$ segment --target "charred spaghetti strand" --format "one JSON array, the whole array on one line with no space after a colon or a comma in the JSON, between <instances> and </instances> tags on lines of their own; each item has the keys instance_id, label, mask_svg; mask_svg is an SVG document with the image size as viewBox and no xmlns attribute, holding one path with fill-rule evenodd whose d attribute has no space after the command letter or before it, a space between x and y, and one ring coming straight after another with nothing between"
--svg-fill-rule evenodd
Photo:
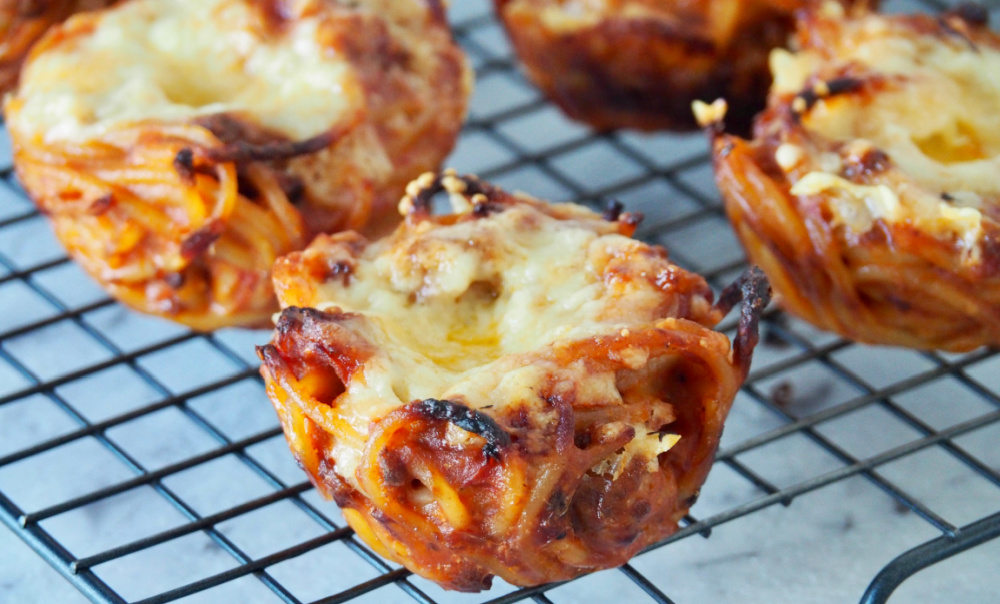
<instances>
[{"instance_id":1,"label":"charred spaghetti strand","mask_svg":"<svg viewBox=\"0 0 1000 604\"><path fill-rule=\"evenodd\" d=\"M216 221L210 223L192 234L181 243L180 252L183 259L190 260L205 253L211 245L217 241L222 234L223 226L221 222Z\"/></svg>"},{"instance_id":2,"label":"charred spaghetti strand","mask_svg":"<svg viewBox=\"0 0 1000 604\"><path fill-rule=\"evenodd\" d=\"M859 91L864 86L865 82L859 79L850 77L840 77L824 81L820 80L812 86L802 91L793 103L793 108L800 113L811 110L818 100Z\"/></svg>"},{"instance_id":3,"label":"charred spaghetti strand","mask_svg":"<svg viewBox=\"0 0 1000 604\"><path fill-rule=\"evenodd\" d=\"M178 151L174 158L173 165L182 181L189 185L193 185L195 176L194 153L190 148L185 147Z\"/></svg>"},{"instance_id":4,"label":"charred spaghetti strand","mask_svg":"<svg viewBox=\"0 0 1000 604\"><path fill-rule=\"evenodd\" d=\"M489 416L480 411L471 409L460 403L430 398L414 403L415 408L420 415L432 419L447 421L462 429L482 437L487 441L483 449L485 455L490 458L499 461L503 450L511 444L510 435L506 432Z\"/></svg>"},{"instance_id":5,"label":"charred spaghetti strand","mask_svg":"<svg viewBox=\"0 0 1000 604\"><path fill-rule=\"evenodd\" d=\"M771 298L771 288L766 276L760 268L755 266L748 269L733 283L723 290L715 306L726 315L736 304L740 304L740 317L737 329L737 336L733 344L735 363L748 372L753 350L759 341L759 322Z\"/></svg>"},{"instance_id":6,"label":"charred spaghetti strand","mask_svg":"<svg viewBox=\"0 0 1000 604\"><path fill-rule=\"evenodd\" d=\"M624 204L620 201L616 199L612 199L608 203L601 217L610 222L618 221L624 210Z\"/></svg>"},{"instance_id":7,"label":"charred spaghetti strand","mask_svg":"<svg viewBox=\"0 0 1000 604\"><path fill-rule=\"evenodd\" d=\"M473 204L473 215L477 217L486 217L495 213L501 212L505 209L503 205L495 202L483 201L479 201Z\"/></svg>"},{"instance_id":8,"label":"charred spaghetti strand","mask_svg":"<svg viewBox=\"0 0 1000 604\"><path fill-rule=\"evenodd\" d=\"M315 153L333 145L339 137L339 133L325 132L305 140L299 141L285 141L257 144L241 141L230 143L222 147L204 150L204 157L211 162L233 162L238 164L250 162L279 161Z\"/></svg>"}]
</instances>

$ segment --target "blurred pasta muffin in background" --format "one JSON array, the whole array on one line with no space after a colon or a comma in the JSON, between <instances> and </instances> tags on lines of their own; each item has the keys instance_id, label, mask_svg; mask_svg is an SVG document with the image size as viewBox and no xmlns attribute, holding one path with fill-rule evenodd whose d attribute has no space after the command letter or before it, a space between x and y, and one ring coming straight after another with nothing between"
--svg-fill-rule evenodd
<instances>
[{"instance_id":1,"label":"blurred pasta muffin in background","mask_svg":"<svg viewBox=\"0 0 1000 604\"><path fill-rule=\"evenodd\" d=\"M731 403L748 370L769 291L762 274L751 270L715 302L703 278L671 263L663 249L630 238L640 218L613 206L604 216L573 204L548 204L521 194L510 194L476 178L427 174L413 184L401 205L406 221L390 236L374 242L352 232L318 237L309 248L280 259L275 268L275 283L283 308L272 343L259 349L268 390L296 459L322 493L338 501L350 526L379 553L451 589L474 591L488 588L494 574L515 585L536 585L620 565L646 546L671 534L696 498L710 468ZM734 306L741 305L741 319L733 341L713 327ZM453 213L431 215L431 197L444 189L451 195Z\"/></svg>"},{"instance_id":2,"label":"blurred pasta muffin in background","mask_svg":"<svg viewBox=\"0 0 1000 604\"><path fill-rule=\"evenodd\" d=\"M203 331L229 325L263 325L277 307L270 281L271 264L278 256L304 247L315 233L368 227L393 220L393 207L412 176L436 167L452 148L464 119L472 75L448 28L441 4L422 0L132 0L107 10L79 15L54 29L30 52L18 91L4 105L17 172L27 192L52 220L58 237L77 260L119 300L138 310L164 316Z\"/></svg>"},{"instance_id":3,"label":"blurred pasta muffin in background","mask_svg":"<svg viewBox=\"0 0 1000 604\"><path fill-rule=\"evenodd\" d=\"M12 89L17 81L22 62L33 44L53 25L61 22L73 14L83 11L98 9L112 4L116 0L0 0L0 94Z\"/></svg>"},{"instance_id":4,"label":"blurred pasta muffin in background","mask_svg":"<svg viewBox=\"0 0 1000 604\"><path fill-rule=\"evenodd\" d=\"M1000 37L987 27L987 13L980 7L966 5L941 15L884 16L860 11L848 14L829 8L801 21L796 52L774 51L771 61L775 79L767 109L757 120L753 140L716 135L714 147L717 180L730 217L751 259L767 272L784 307L820 327L863 342L960 351L1000 342Z\"/></svg>"},{"instance_id":5,"label":"blurred pasta muffin in background","mask_svg":"<svg viewBox=\"0 0 1000 604\"><path fill-rule=\"evenodd\" d=\"M692 101L726 97L730 106L727 126L746 132L754 114L763 108L769 82L767 58L771 49L784 45L794 26L793 12L811 3L807 0L494 0L498 13L530 78L569 115L600 130L621 128L686 130L697 127L690 108Z\"/></svg>"}]
</instances>

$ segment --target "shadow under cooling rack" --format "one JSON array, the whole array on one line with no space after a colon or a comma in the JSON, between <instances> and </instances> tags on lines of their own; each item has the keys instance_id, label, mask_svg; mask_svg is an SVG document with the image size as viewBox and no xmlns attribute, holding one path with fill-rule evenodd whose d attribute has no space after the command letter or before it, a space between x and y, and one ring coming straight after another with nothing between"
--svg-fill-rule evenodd
<instances>
[{"instance_id":1,"label":"shadow under cooling rack","mask_svg":"<svg viewBox=\"0 0 1000 604\"><path fill-rule=\"evenodd\" d=\"M205 336L122 309L70 262L11 175L9 147L0 156L0 519L93 602L442 602L828 602L884 602L901 582L893 602L987 602L995 599L1000 511L1000 360L995 349L950 355L861 346L830 336L775 311L768 315L752 373L734 406L713 471L686 525L675 535L636 557L628 565L562 584L520 590L498 581L493 590L477 595L449 593L378 557L352 536L336 506L320 499L292 460L257 373L253 345L267 341L268 333L228 330ZM478 73L469 123L449 165L544 198L599 204L614 196L647 217L639 235L666 246L677 262L704 275L718 290L744 268L744 257L726 222L712 181L705 140L699 135L596 134L566 119L521 78L486 0L463 0L451 6L457 34ZM937 6L889 1L888 10L937 10ZM917 571L960 552L966 552L923 573ZM0 579L20 562L6 558Z\"/></svg>"}]
</instances>

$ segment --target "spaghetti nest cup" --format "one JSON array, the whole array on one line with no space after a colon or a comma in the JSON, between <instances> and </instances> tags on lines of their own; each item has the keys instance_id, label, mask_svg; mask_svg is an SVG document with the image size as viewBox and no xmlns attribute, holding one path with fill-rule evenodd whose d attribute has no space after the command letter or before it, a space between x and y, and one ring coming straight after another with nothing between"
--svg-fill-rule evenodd
<instances>
[{"instance_id":1,"label":"spaghetti nest cup","mask_svg":"<svg viewBox=\"0 0 1000 604\"><path fill-rule=\"evenodd\" d=\"M205 330L228 325L264 324L277 307L268 275L275 258L302 247L317 233L361 228L392 216L392 207L413 175L435 168L452 147L464 117L471 77L462 53L454 43L437 0L363 0L347 3L331 0L133 0L104 11L79 15L53 30L31 51L18 91L5 105L18 174L26 190L53 222L57 234L72 255L118 299L135 308Z\"/></svg>"},{"instance_id":2,"label":"spaghetti nest cup","mask_svg":"<svg viewBox=\"0 0 1000 604\"><path fill-rule=\"evenodd\" d=\"M758 118L753 141L718 135L713 142L717 179L733 223L752 260L765 270L785 307L818 326L864 342L958 351L1000 343L1000 110L1000 36L986 28L986 11L972 5L941 15L885 16L827 10L804 19L798 33L798 52L775 51L771 59L775 80L767 110ZM703 111L708 122L719 117Z\"/></svg>"},{"instance_id":3,"label":"spaghetti nest cup","mask_svg":"<svg viewBox=\"0 0 1000 604\"><path fill-rule=\"evenodd\" d=\"M295 456L322 493L338 501L350 526L379 553L451 589L475 591L489 587L493 574L519 586L554 581L621 564L644 547L672 533L695 500L709 470L729 407L747 371L769 289L760 272L749 272L715 302L705 280L670 263L664 250L629 238L639 218L612 206L603 217L577 205L552 205L521 195L511 195L475 178L426 175L412 185L401 205L407 219L391 236L373 243L352 232L320 237L306 250L278 260L274 277L283 307L272 343L259 349L267 387ZM712 327L742 299L742 316L734 343ZM431 216L430 197L445 189L450 195L455 213Z\"/></svg>"},{"instance_id":4,"label":"spaghetti nest cup","mask_svg":"<svg viewBox=\"0 0 1000 604\"><path fill-rule=\"evenodd\" d=\"M754 114L763 108L769 82L766 59L770 50L784 45L794 26L793 13L814 0L493 0L530 78L571 116L602 130L618 128L657 129L692 129L697 127L690 108L692 100L711 100L724 95L730 102L729 126L745 133Z\"/></svg>"}]
</instances>

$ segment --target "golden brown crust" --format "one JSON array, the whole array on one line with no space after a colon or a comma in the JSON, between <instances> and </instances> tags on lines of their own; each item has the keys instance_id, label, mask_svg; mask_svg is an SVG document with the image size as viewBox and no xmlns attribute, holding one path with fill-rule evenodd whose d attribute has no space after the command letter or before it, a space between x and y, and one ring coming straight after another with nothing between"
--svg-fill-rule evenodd
<instances>
[{"instance_id":1,"label":"golden brown crust","mask_svg":"<svg viewBox=\"0 0 1000 604\"><path fill-rule=\"evenodd\" d=\"M969 185L964 197L975 199L975 207L958 204L959 191L911 168L913 151L874 144L881 131L865 124L865 114L883 117L882 98L911 98L926 105L913 120L889 124L894 128L907 128L960 106L963 99L950 95L943 109L924 93L908 90L908 86L935 86L933 75L923 71L881 72L878 67L844 59L845 49L858 49L884 35L899 47L917 49L918 65L936 48L946 48L974 61L984 49L1000 50L1000 37L988 30L974 9L962 9L938 18L923 15L885 17L861 14L835 19L812 15L802 22L797 41L814 66L802 91L772 91L768 109L758 118L752 142L724 135L714 139L716 177L732 222L752 261L764 268L784 308L818 326L862 342L959 351L1000 343L1000 210L1000 190ZM857 138L827 137L820 129L842 114L840 121L868 134ZM956 174L976 163L995 161L985 146L975 152L983 157L958 157L941 169ZM804 186L809 178L838 184L811 188ZM975 123L975 116L957 116L959 122ZM919 165L939 166L921 155ZM987 106L995 107L1000 98L993 96ZM967 147L954 153L972 154ZM861 193L848 193L856 185Z\"/></svg>"},{"instance_id":2,"label":"golden brown crust","mask_svg":"<svg viewBox=\"0 0 1000 604\"><path fill-rule=\"evenodd\" d=\"M793 28L793 12L807 4L807 0L702 0L684 3L668 0L603 0L573 3L573 11L561 0L495 0L496 8L531 79L569 115L601 130L620 128L689 130L696 127L690 107L694 100L711 101L722 96L729 100L731 110L726 125L740 132L748 131L753 115L763 107L769 82L767 60L770 49L784 45ZM571 12L584 12L584 17L569 16Z\"/></svg>"},{"instance_id":3,"label":"golden brown crust","mask_svg":"<svg viewBox=\"0 0 1000 604\"><path fill-rule=\"evenodd\" d=\"M246 2L259 16L254 35L273 44L291 44L285 37L300 20L317 20L315 39L327 56L347 61L351 76L340 83L348 112L317 134L301 141L258 123L252 115L225 112L178 120L149 117L143 121L111 125L81 140L47 136L23 116L33 100L28 94L13 97L5 108L18 174L29 194L52 219L59 238L74 257L119 300L138 310L166 317L203 331L229 325L265 325L277 307L270 282L270 267L278 256L303 247L315 233L349 229L384 229L409 177L435 167L453 146L465 114L470 82L467 65L434 4L411 0L388 11L381 0L348 4L326 0L305 2L233 0L227 6ZM25 77L31 77L30 64L50 53L67 53L93 33L108 10L82 16L52 30L33 50ZM122 7L132 10L146 0L137 0Z\"/></svg>"},{"instance_id":4,"label":"golden brown crust","mask_svg":"<svg viewBox=\"0 0 1000 604\"><path fill-rule=\"evenodd\" d=\"M51 26L61 22L77 12L99 9L113 4L116 0L0 0L0 95L7 92L16 85L21 66L31 47Z\"/></svg>"},{"instance_id":5,"label":"golden brown crust","mask_svg":"<svg viewBox=\"0 0 1000 604\"><path fill-rule=\"evenodd\" d=\"M576 206L555 206L503 192L475 178L424 178L402 202L408 219L389 239L373 243L351 233L320 238L305 251L281 259L274 276L284 310L271 343L259 349L267 387L295 456L320 491L338 502L352 528L377 552L450 589L477 591L488 587L494 574L516 585L534 585L620 565L641 549L671 534L694 501L709 469L730 404L746 373L767 288L761 277L753 272L714 306L704 280L669 263L663 250L621 237L633 231L636 217L612 211L603 219ZM383 379L387 366L411 356L386 344L392 298L371 299L370 308L354 308L374 274L391 274L396 285L408 282L404 266L420 277L399 322L416 332L423 352L436 348L435 327L421 323L421 305L444 322L464 312L450 294L435 296L450 271L477 275L459 300L475 296L479 316L493 312L534 288L510 259L523 257L518 237L532 239L532 229L551 229L551 237L561 237L562 229L591 230L593 238L585 283L597 284L596 305L561 311L562 328L583 327L583 331L535 345L493 349L479 363L446 375L441 385L424 388L424 365L405 370L390 388ZM459 193L470 204L458 214L431 216L429 194L443 188ZM742 297L745 317L733 351L726 336L710 329ZM481 260L473 267L448 251L449 242L467 242ZM495 261L506 267L483 288L483 266ZM573 299L578 293L559 289L560 275L551 274L552 291ZM587 249L560 247L560 259L587 254ZM385 393L366 400L366 387ZM398 392L425 392L411 400ZM475 335L443 331L470 341ZM553 259L533 259L542 267Z\"/></svg>"}]
</instances>

